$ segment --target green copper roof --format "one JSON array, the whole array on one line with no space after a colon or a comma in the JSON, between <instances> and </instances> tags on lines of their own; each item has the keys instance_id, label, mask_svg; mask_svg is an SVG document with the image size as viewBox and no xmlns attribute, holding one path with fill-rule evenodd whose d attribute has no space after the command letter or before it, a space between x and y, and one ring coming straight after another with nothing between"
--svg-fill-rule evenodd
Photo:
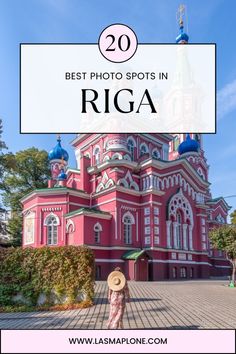
<instances>
[{"instance_id":1,"label":"green copper roof","mask_svg":"<svg viewBox=\"0 0 236 354\"><path fill-rule=\"evenodd\" d=\"M35 192L46 191L50 191L48 192L58 190L73 191L81 192L86 193L84 190L77 189L69 187L65 187L57 186L56 187L46 188L42 188L33 190L32 192L37 191Z\"/></svg>"},{"instance_id":2,"label":"green copper roof","mask_svg":"<svg viewBox=\"0 0 236 354\"><path fill-rule=\"evenodd\" d=\"M146 251L144 250L133 250L125 252L123 256L122 257L123 259L128 260L136 260Z\"/></svg>"},{"instance_id":3,"label":"green copper roof","mask_svg":"<svg viewBox=\"0 0 236 354\"><path fill-rule=\"evenodd\" d=\"M213 198L207 201L207 203L212 204L214 204L221 200L223 201L228 209L229 209L233 208L225 201L224 197L216 197L218 198Z\"/></svg>"},{"instance_id":4,"label":"green copper roof","mask_svg":"<svg viewBox=\"0 0 236 354\"><path fill-rule=\"evenodd\" d=\"M97 209L93 208L88 208L84 207L68 213L64 215L67 216L71 216L84 213L83 212L91 213L95 214L94 213L100 214L109 215L111 214L108 212L101 211Z\"/></svg>"},{"instance_id":5,"label":"green copper roof","mask_svg":"<svg viewBox=\"0 0 236 354\"><path fill-rule=\"evenodd\" d=\"M41 192L48 192L50 195L50 192L61 191L65 191L65 192L69 191L73 191L80 192L86 194L88 194L83 190L76 189L74 188L58 186L53 186L55 187L47 188L49 187L44 188L40 188L34 189L30 192L28 193L23 197L19 200L22 200L34 193Z\"/></svg>"},{"instance_id":6,"label":"green copper roof","mask_svg":"<svg viewBox=\"0 0 236 354\"><path fill-rule=\"evenodd\" d=\"M224 199L221 197L217 197L219 198L213 198L208 201L211 202L216 202L220 200L220 199Z\"/></svg>"}]
</instances>

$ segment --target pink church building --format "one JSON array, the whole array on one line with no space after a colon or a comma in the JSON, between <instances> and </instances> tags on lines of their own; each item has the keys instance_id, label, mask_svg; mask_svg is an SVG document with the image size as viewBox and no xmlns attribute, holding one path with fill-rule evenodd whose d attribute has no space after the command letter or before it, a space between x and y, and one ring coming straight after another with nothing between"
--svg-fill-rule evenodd
<instances>
[{"instance_id":1,"label":"pink church building","mask_svg":"<svg viewBox=\"0 0 236 354\"><path fill-rule=\"evenodd\" d=\"M123 270L129 280L155 280L189 278L205 278L230 274L230 266L223 253L212 249L207 235L211 228L226 222L229 207L223 198L212 199L208 179L208 167L202 146L202 139L201 135L135 134L80 134L71 142L75 149L77 168L68 168L68 153L62 148L60 138L55 147L49 154L52 176L48 183L48 188L35 190L22 199L24 220L23 246L41 247L47 245L51 246L70 245L86 245L94 251L96 262L96 279L106 279L109 272L118 264Z\"/></svg>"},{"instance_id":2,"label":"pink church building","mask_svg":"<svg viewBox=\"0 0 236 354\"><path fill-rule=\"evenodd\" d=\"M174 279L196 279L230 275L231 268L223 252L211 248L208 235L210 229L227 222L228 205L223 198L212 199L208 177L209 166L204 153L202 136L198 134L148 134L79 134L72 142L75 152L77 168L68 167L68 154L63 148L59 137L56 146L48 153L51 167L51 178L48 182L48 188L35 190L22 199L23 209L23 246L40 247L45 246L86 245L94 251L97 279L105 279L115 266L121 267L128 279L139 281ZM176 38L177 43L188 43L188 38L180 22L180 35Z\"/></svg>"}]
</instances>

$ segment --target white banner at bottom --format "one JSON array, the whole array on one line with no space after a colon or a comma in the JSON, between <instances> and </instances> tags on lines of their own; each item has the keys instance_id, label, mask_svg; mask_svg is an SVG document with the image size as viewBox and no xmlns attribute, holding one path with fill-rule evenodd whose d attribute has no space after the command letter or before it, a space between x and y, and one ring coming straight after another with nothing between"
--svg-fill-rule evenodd
<instances>
[{"instance_id":1,"label":"white banner at bottom","mask_svg":"<svg viewBox=\"0 0 236 354\"><path fill-rule=\"evenodd\" d=\"M235 353L235 334L234 330L124 330L27 330L1 330L1 353L128 353L219 353Z\"/></svg>"}]
</instances>

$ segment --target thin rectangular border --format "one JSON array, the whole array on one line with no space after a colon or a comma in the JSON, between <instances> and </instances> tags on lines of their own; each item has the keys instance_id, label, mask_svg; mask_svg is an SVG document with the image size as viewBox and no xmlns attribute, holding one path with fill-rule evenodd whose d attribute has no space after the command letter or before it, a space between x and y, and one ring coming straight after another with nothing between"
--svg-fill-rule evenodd
<instances>
[{"instance_id":1,"label":"thin rectangular border","mask_svg":"<svg viewBox=\"0 0 236 354\"><path fill-rule=\"evenodd\" d=\"M27 45L84 45L99 45L96 43L30 43L28 42L26 43L23 42L19 44L19 57L20 55L19 62L19 121L19 133L23 135L32 134L58 134L58 132L22 132L21 125L21 47ZM207 133L198 133L200 134L204 134L208 135L217 134L217 44L214 42L210 43L193 43L187 44L188 46L201 45L213 45L215 49L214 63L215 65L215 132ZM123 133L117 132L112 132L114 133L104 131L102 132L85 132L81 133L77 132L64 132L59 134L116 134L151 134L148 132L128 132ZM138 43L138 45L171 45L178 46L181 44L173 43ZM151 132L151 133L156 134L172 134L169 132L164 132L160 133L156 132ZM179 133L177 134L184 134L185 132ZM188 132L191 133L196 133L194 132Z\"/></svg>"}]
</instances>

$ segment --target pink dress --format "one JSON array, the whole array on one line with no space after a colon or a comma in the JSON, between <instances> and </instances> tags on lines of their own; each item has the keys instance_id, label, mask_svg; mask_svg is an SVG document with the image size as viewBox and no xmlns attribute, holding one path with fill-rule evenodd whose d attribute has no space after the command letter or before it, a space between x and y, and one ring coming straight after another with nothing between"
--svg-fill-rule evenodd
<instances>
[{"instance_id":1,"label":"pink dress","mask_svg":"<svg viewBox=\"0 0 236 354\"><path fill-rule=\"evenodd\" d=\"M129 291L127 283L127 281L125 286L122 290L118 291L114 291L110 289L109 288L108 295L108 299L110 303L110 312L108 321L107 326L108 329L114 329L123 328L123 318L125 307L126 302L126 298L129 299Z\"/></svg>"}]
</instances>

